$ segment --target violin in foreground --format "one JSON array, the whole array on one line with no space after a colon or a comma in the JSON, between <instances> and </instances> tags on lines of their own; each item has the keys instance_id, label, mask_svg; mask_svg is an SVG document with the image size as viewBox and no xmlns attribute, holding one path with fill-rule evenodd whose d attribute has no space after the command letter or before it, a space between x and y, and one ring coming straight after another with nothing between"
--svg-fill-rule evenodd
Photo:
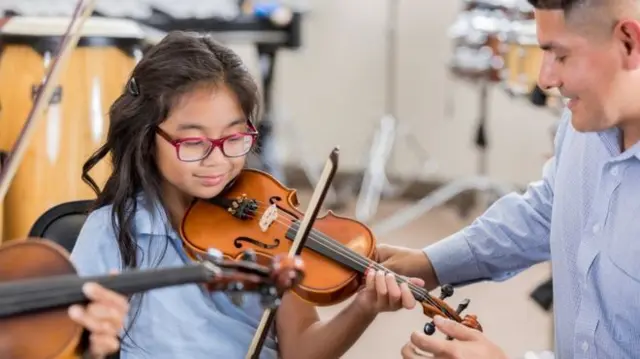
<instances>
[{"instance_id":1,"label":"violin in foreground","mask_svg":"<svg viewBox=\"0 0 640 359\"><path fill-rule=\"evenodd\" d=\"M222 291L238 294L252 292L260 295L265 307L277 306L283 292L291 289L302 279L304 270L301 258L281 256L274 257L270 267L257 264L251 250L241 255L242 260L226 260L219 252L214 250L200 256L200 261L180 267L155 269L134 270L112 275L85 277L78 277L65 249L53 242L39 239L30 239L23 241L13 241L0 246L0 358L25 359L80 358L83 347L81 342L82 328L68 317L67 309L71 304L86 303L87 299L81 290L85 282L95 282L107 288L125 295L129 295L157 288L190 283L201 283L210 291Z\"/></svg>"},{"instance_id":2,"label":"violin in foreground","mask_svg":"<svg viewBox=\"0 0 640 359\"><path fill-rule=\"evenodd\" d=\"M303 214L297 208L299 204L295 190L287 188L270 175L257 170L245 169L219 196L208 200L197 200L191 205L182 221L180 232L186 249L191 256L196 256L210 247L215 247L230 258L238 258L244 250L253 249L259 258L268 259L288 252L299 228ZM376 241L370 229L356 220L336 215L330 211L325 215L316 219L301 254L305 267L305 278L293 291L301 298L315 305L324 306L337 304L352 296L363 283L364 274L368 268L393 273L376 261ZM428 291L409 282L406 278L396 275L398 283L406 282L417 301L422 305L425 315L431 318L440 315L475 329L483 331L475 315L460 316L468 305L470 300L464 300L456 310L443 301L453 294L453 286L442 286L440 298L432 297ZM432 335L436 327L429 322L423 331Z\"/></svg>"}]
</instances>

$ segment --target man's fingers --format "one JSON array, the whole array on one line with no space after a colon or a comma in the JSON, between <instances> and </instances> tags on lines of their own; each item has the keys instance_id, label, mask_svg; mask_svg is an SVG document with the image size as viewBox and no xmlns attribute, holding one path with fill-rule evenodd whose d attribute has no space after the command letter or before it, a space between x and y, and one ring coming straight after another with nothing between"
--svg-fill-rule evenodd
<instances>
[{"instance_id":1,"label":"man's fingers","mask_svg":"<svg viewBox=\"0 0 640 359\"><path fill-rule=\"evenodd\" d=\"M451 342L444 339L435 338L427 335L421 332L416 331L412 333L410 339L411 343L421 350L432 354L437 357L438 356L451 355L453 350Z\"/></svg>"},{"instance_id":2,"label":"man's fingers","mask_svg":"<svg viewBox=\"0 0 640 359\"><path fill-rule=\"evenodd\" d=\"M418 349L415 345L410 342L407 342L403 347L401 351L402 358L405 359L412 359L427 358L428 356L420 354Z\"/></svg>"},{"instance_id":3,"label":"man's fingers","mask_svg":"<svg viewBox=\"0 0 640 359\"><path fill-rule=\"evenodd\" d=\"M467 327L457 322L439 316L434 317L434 322L438 330L454 339L465 341L468 341L476 339L480 333L473 329Z\"/></svg>"}]
</instances>

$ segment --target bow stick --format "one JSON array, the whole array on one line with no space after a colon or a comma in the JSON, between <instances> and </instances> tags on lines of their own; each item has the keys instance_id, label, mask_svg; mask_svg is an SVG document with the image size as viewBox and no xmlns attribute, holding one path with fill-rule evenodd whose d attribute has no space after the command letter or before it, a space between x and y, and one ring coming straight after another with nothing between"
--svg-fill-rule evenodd
<instances>
[{"instance_id":1,"label":"bow stick","mask_svg":"<svg viewBox=\"0 0 640 359\"><path fill-rule=\"evenodd\" d=\"M288 256L293 257L298 256L305 246L306 241L315 221L329 189L338 165L339 147L335 147L332 151L328 159L310 200L309 205L305 213L290 249ZM267 308L262 317L245 359L258 359L269 329L275 317L276 312L276 308Z\"/></svg>"},{"instance_id":2,"label":"bow stick","mask_svg":"<svg viewBox=\"0 0 640 359\"><path fill-rule=\"evenodd\" d=\"M95 6L96 0L78 0L78 3L73 14L69 25L64 35L55 58L44 77L44 80L40 89L37 93L34 103L28 115L24 126L4 164L0 164L0 203L3 201L12 180L15 174L28 145L28 141L37 125L39 120L43 117L43 113L53 94L54 87L58 84L58 79L60 75L61 69L65 65L71 51L76 47L83 25L86 20L92 13Z\"/></svg>"}]
</instances>

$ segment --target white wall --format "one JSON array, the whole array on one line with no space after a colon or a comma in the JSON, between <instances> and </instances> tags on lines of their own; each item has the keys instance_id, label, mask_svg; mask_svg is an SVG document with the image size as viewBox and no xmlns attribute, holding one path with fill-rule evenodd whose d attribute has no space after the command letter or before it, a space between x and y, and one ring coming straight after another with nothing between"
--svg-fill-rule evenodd
<instances>
[{"instance_id":1,"label":"white wall","mask_svg":"<svg viewBox=\"0 0 640 359\"><path fill-rule=\"evenodd\" d=\"M435 176L446 179L473 174L476 169L477 155L473 143L475 124L478 114L478 91L468 84L451 81L445 67L452 51L446 32L458 13L460 5L458 1L412 0L314 0L303 24L303 48L297 51L283 51L279 54L274 91L281 121L288 120L293 122L310 157L321 165L334 145L341 145L341 169L362 169L374 129L385 110L385 39L388 1L398 1L397 118L421 138L422 144L440 166ZM551 141L548 130L557 116L546 110L534 108L528 102L511 99L497 86L490 92L488 132L491 146L488 161L489 176L522 185L539 177L545 154L551 152ZM389 172L408 178L416 176L417 159L400 139ZM299 150L291 140L282 144L286 162L295 163ZM454 96L455 112L452 118L444 118L444 106L447 96ZM289 137L285 130L289 127L281 122L276 127L281 139Z\"/></svg>"}]
</instances>

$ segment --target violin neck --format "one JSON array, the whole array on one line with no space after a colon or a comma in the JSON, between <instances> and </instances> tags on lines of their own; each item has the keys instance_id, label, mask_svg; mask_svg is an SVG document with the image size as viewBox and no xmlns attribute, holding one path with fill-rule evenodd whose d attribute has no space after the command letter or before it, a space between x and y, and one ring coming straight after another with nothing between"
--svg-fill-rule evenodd
<instances>
[{"instance_id":1,"label":"violin neck","mask_svg":"<svg viewBox=\"0 0 640 359\"><path fill-rule=\"evenodd\" d=\"M167 268L131 271L113 275L85 277L79 277L75 275L64 275L35 279L18 280L0 284L0 318L29 313L41 310L47 310L66 307L73 304L83 304L88 302L88 298L84 294L82 290L83 285L88 282L95 282L107 288L124 295L129 295L157 288L199 282L209 282L214 276L213 272L203 265L198 264L177 268Z\"/></svg>"}]
</instances>

